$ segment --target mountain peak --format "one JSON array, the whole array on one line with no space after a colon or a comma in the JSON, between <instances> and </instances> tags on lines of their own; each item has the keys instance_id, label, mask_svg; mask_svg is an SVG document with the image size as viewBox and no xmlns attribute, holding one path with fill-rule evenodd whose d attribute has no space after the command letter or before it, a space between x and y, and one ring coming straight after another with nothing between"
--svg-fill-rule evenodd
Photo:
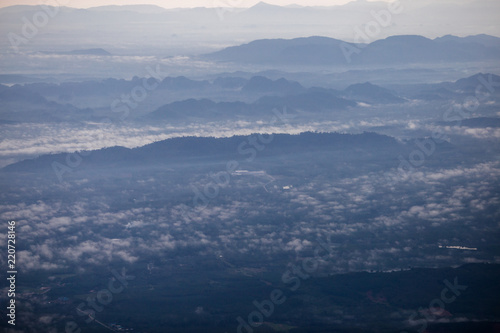
<instances>
[{"instance_id":1,"label":"mountain peak","mask_svg":"<svg viewBox=\"0 0 500 333\"><path fill-rule=\"evenodd\" d=\"M260 2L249 8L249 9L254 10L256 9L261 10L265 10L272 9L281 8L281 6L273 5L262 1Z\"/></svg>"},{"instance_id":2,"label":"mountain peak","mask_svg":"<svg viewBox=\"0 0 500 333\"><path fill-rule=\"evenodd\" d=\"M263 1L261 1L259 2L253 6L252 6L253 8L258 7L274 7L276 6L267 3Z\"/></svg>"}]
</instances>

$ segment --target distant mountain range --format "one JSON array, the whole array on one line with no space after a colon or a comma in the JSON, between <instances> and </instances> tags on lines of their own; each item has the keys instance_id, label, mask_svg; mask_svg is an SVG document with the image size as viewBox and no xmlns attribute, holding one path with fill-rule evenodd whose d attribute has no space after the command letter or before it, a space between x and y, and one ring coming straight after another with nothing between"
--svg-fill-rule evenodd
<instances>
[{"instance_id":1,"label":"distant mountain range","mask_svg":"<svg viewBox=\"0 0 500 333\"><path fill-rule=\"evenodd\" d=\"M250 43L226 48L220 51L204 55L204 59L221 62L246 63L264 65L331 66L361 65L366 66L372 65L392 67L396 65L425 64L435 64L461 62L495 61L500 58L500 38L486 35L471 36L462 38L453 36L447 36L433 40L420 36L407 35L405 36L395 36L373 42L369 44L354 44L327 37L313 37L290 39L275 39L257 40Z\"/></svg>"},{"instance_id":2,"label":"distant mountain range","mask_svg":"<svg viewBox=\"0 0 500 333\"><path fill-rule=\"evenodd\" d=\"M430 101L435 100L444 100L457 99L464 96L476 96L476 91L479 85L484 87L477 91L487 95L482 98L492 98L496 96L500 96L500 90L495 88L500 82L500 76L489 73L479 73L469 77L460 79L454 82L444 82L433 84L418 85L418 87L414 87L414 93L409 94L411 98ZM488 88L484 85L495 85Z\"/></svg>"},{"instance_id":3,"label":"distant mountain range","mask_svg":"<svg viewBox=\"0 0 500 333\"><path fill-rule=\"evenodd\" d=\"M160 120L179 120L193 118L216 120L227 119L230 117L241 115L248 115L252 109L251 105L241 102L220 102L218 103L208 99L190 99L171 103L161 107L160 108L144 117L144 119L157 121Z\"/></svg>"},{"instance_id":4,"label":"distant mountain range","mask_svg":"<svg viewBox=\"0 0 500 333\"><path fill-rule=\"evenodd\" d=\"M88 109L80 109L68 104L63 104L48 100L40 94L20 85L16 85L9 87L0 84L0 122L37 122L41 123L48 122L73 121L88 120L92 119L92 110Z\"/></svg>"},{"instance_id":5,"label":"distant mountain range","mask_svg":"<svg viewBox=\"0 0 500 333\"><path fill-rule=\"evenodd\" d=\"M392 92L389 90L376 85L371 84L369 81L365 83L352 85L345 89L345 97L349 99L354 100L360 101L372 104L399 103L404 103L405 99L398 97Z\"/></svg>"},{"instance_id":6,"label":"distant mountain range","mask_svg":"<svg viewBox=\"0 0 500 333\"><path fill-rule=\"evenodd\" d=\"M221 102L217 103L208 99L190 99L171 103L163 106L143 118L147 120L178 120L189 117L214 120L237 116L261 115L266 114L274 108L286 107L290 110L310 112L335 111L342 110L355 106L360 102L375 104L403 103L407 101L389 90L369 83L353 85L342 91L314 87L307 89L296 82L280 79L275 81L262 77L253 77L241 87L242 92L250 93L255 92L268 93L253 103L233 102Z\"/></svg>"},{"instance_id":7,"label":"distant mountain range","mask_svg":"<svg viewBox=\"0 0 500 333\"><path fill-rule=\"evenodd\" d=\"M457 100L467 95L474 96L476 89L482 81L497 84L500 80L500 75L478 73L472 76L452 82L403 86L396 91L375 85L369 82L353 84L342 90L317 87L306 88L297 82L282 78L274 80L261 76L255 76L248 79L239 77L219 77L211 81L205 80L194 80L184 77L168 77L160 82L156 91L155 104L147 113L137 114L130 113L130 120L135 119L148 122L165 121L190 121L194 120L213 121L268 115L271 109L287 107L290 111L313 112L333 112L355 107L361 103L372 105L401 104L413 99L430 102L434 101ZM131 80L108 79L100 81L71 82L58 84L48 83L34 83L22 85L5 86L0 84L0 122L26 122L95 121L107 117L117 117L110 109L110 101L142 84L143 78L136 77ZM76 107L72 103L74 98L100 100L105 104L101 107ZM162 102L165 91L173 98L178 95L180 99L173 102ZM500 94L500 89L495 89L489 100ZM221 95L228 97L225 102L216 100ZM191 98L202 93L209 97Z\"/></svg>"},{"instance_id":8,"label":"distant mountain range","mask_svg":"<svg viewBox=\"0 0 500 333\"><path fill-rule=\"evenodd\" d=\"M500 82L500 76L494 74L484 73L479 73L472 76L465 78L460 79L455 82L446 82L439 84L443 87L456 92L475 94L478 86L489 82L495 86L489 87L484 87L484 92L496 94L500 94L500 89L495 89Z\"/></svg>"},{"instance_id":9,"label":"distant mountain range","mask_svg":"<svg viewBox=\"0 0 500 333\"><path fill-rule=\"evenodd\" d=\"M211 82L206 80L194 80L182 77L168 77L159 83L157 90L159 107L140 119L148 121L173 120L188 120L192 118L207 120L222 120L242 116L246 117L267 114L274 108L286 107L291 110L314 112L342 110L356 106L358 102L378 104L404 103L405 99L398 97L396 93L384 88L368 83L353 85L342 91L315 87L307 89L299 83L282 78L274 80L261 76L255 76L249 79L234 77L219 77ZM57 84L49 83L34 83L23 85L4 86L0 84L0 121L8 121L21 122L26 121L49 122L61 120L69 121L94 120L108 116L114 116L110 109L110 102L122 94L129 92L135 87L143 83L142 78L135 77L131 80L108 79L100 81L73 82ZM234 98L245 98L247 102L240 101L218 102L208 98L187 98L161 105L161 94L166 91L171 94L182 93L198 95L202 92L209 94L234 94ZM106 104L101 108L78 108L70 104L76 97L90 99L102 99ZM131 118L138 117L131 114ZM255 101L250 104L248 100Z\"/></svg>"},{"instance_id":10,"label":"distant mountain range","mask_svg":"<svg viewBox=\"0 0 500 333\"><path fill-rule=\"evenodd\" d=\"M345 42L336 39L325 37L307 37L309 38L283 39L273 39L257 40L250 43L226 48L220 51L204 55L203 58L214 61L274 65L293 64L308 65L341 64L345 62L345 57L340 46Z\"/></svg>"},{"instance_id":11,"label":"distant mountain range","mask_svg":"<svg viewBox=\"0 0 500 333\"><path fill-rule=\"evenodd\" d=\"M294 94L303 92L305 90L304 87L297 82L292 82L282 78L274 81L262 76L255 76L250 79L242 88L243 93L244 92L275 93L284 94Z\"/></svg>"},{"instance_id":12,"label":"distant mountain range","mask_svg":"<svg viewBox=\"0 0 500 333\"><path fill-rule=\"evenodd\" d=\"M240 8L237 1L220 1L220 5L233 5L228 8L186 8L166 9L155 6L104 6L84 9L64 7L44 7L49 13L57 13L57 17L44 27L44 33L37 36L38 43L20 44L22 51L32 52L43 51L48 49L68 51L78 49L104 48L113 54L119 53L162 54L200 54L217 50L218 45L233 45L235 40L243 43L266 38L295 38L309 36L327 36L351 42L355 40L355 28L365 30L367 23L376 21L372 14L389 9L386 1L351 1L343 5L317 6L276 6L260 3L250 8ZM379 33L361 42L367 43L390 36L418 34L424 36L444 36L451 33L460 36L476 35L482 33L499 36L499 20L500 2L492 0L456 1L400 0L404 12L392 16L389 24L381 28ZM12 6L0 9L0 19L4 31L22 34L23 17L30 19L41 10L39 6ZM7 50L13 50L7 34L0 34L0 48ZM184 0L164 1L170 4L186 5ZM290 57L296 59L300 51L291 49ZM217 6L217 0L206 4ZM137 32L137 26L141 26L141 33ZM445 38L446 42L455 42L449 38ZM119 35L120 45L115 43ZM325 46L314 46L321 49Z\"/></svg>"}]
</instances>

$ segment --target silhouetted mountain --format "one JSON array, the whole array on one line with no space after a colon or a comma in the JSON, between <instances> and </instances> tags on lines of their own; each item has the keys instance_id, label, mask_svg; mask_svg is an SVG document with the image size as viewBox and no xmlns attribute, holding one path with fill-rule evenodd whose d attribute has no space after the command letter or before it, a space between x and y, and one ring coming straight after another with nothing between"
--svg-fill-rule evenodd
<instances>
[{"instance_id":1,"label":"silhouetted mountain","mask_svg":"<svg viewBox=\"0 0 500 333\"><path fill-rule=\"evenodd\" d=\"M198 90L207 88L211 85L207 80L200 81L192 80L187 78L183 76L178 77L167 77L161 82L160 87L169 89L174 90Z\"/></svg>"},{"instance_id":2,"label":"silhouetted mountain","mask_svg":"<svg viewBox=\"0 0 500 333\"><path fill-rule=\"evenodd\" d=\"M223 102L217 103L207 99L196 100L195 98L182 101L174 102L161 107L143 118L147 120L173 120L186 119L191 117L198 118L209 119L213 120L222 117L229 117L248 114L251 109L250 105L240 102Z\"/></svg>"},{"instance_id":3,"label":"silhouetted mountain","mask_svg":"<svg viewBox=\"0 0 500 333\"><path fill-rule=\"evenodd\" d=\"M263 1L262 1L259 2L245 11L249 12L258 12L263 13L261 12L277 11L281 10L283 7L270 4L267 3Z\"/></svg>"},{"instance_id":4,"label":"silhouetted mountain","mask_svg":"<svg viewBox=\"0 0 500 333\"><path fill-rule=\"evenodd\" d=\"M476 96L477 93L480 98L484 98L493 97L490 95L495 95L500 94L500 90L495 88L497 84L500 84L500 76L494 74L484 73L479 73L469 77L460 79L454 82L445 82L433 84L423 84L413 89L419 93L410 94L412 98L415 98L425 100L447 100L461 98L465 96Z\"/></svg>"},{"instance_id":5,"label":"silhouetted mountain","mask_svg":"<svg viewBox=\"0 0 500 333\"><path fill-rule=\"evenodd\" d=\"M288 40L282 39L275 39L257 40L247 44L227 48L217 52L205 55L204 57L211 60L226 62L261 64L266 64L313 65L340 64L345 62L345 56L340 46L345 42L325 37L309 37Z\"/></svg>"},{"instance_id":6,"label":"silhouetted mountain","mask_svg":"<svg viewBox=\"0 0 500 333\"><path fill-rule=\"evenodd\" d=\"M186 50L195 50L197 54L214 50L213 45L229 45L236 40L249 41L266 38L294 38L306 36L332 36L339 39L349 40L353 38L355 26L365 30L366 24L374 20L369 13L387 10L387 1L350 1L343 5L295 7L276 6L260 4L250 8L241 8L233 1L234 6L222 9L206 8L173 9L169 10L152 6L106 6L94 8L80 9L65 7L43 7L50 12L57 12L58 17L65 18L51 21L46 34L38 34L39 45L51 45L56 50L84 48L91 48L103 45L110 45L110 52L115 49L112 45L118 35L123 42L117 48L128 51L138 48L142 50L153 49L158 50L157 45L169 45L169 49L181 50L184 55ZM451 33L459 35L472 35L480 33L498 34L498 18L495 14L499 11L499 1L485 0L468 1L464 3L433 1L418 2L405 0L400 2L404 10L404 15L393 15L390 24L382 29L382 35L401 35L418 28L419 33L425 36L441 36ZM12 6L0 9L0 17L6 31L19 32L23 25L23 17L30 18L40 10L40 6ZM0 41L1 47L8 50L11 46L9 40L4 36ZM205 43L194 42L193 36L196 36ZM137 28L140 24L142 33L137 33ZM182 0L173 0L176 4L181 4ZM59 38L53 38L55 32ZM186 25L185 21L194 23Z\"/></svg>"},{"instance_id":7,"label":"silhouetted mountain","mask_svg":"<svg viewBox=\"0 0 500 333\"><path fill-rule=\"evenodd\" d=\"M259 99L255 104L263 105L267 105L271 107L281 107L285 106L292 109L298 109L304 111L315 111L338 110L357 105L356 103L337 96L333 93L326 90L311 89L305 93L280 97L276 96L266 96Z\"/></svg>"},{"instance_id":8,"label":"silhouetted mountain","mask_svg":"<svg viewBox=\"0 0 500 333\"><path fill-rule=\"evenodd\" d=\"M253 77L243 86L242 91L245 92L273 93L284 94L294 94L302 92L305 90L298 82L289 81L283 78L274 81L262 76Z\"/></svg>"},{"instance_id":9,"label":"silhouetted mountain","mask_svg":"<svg viewBox=\"0 0 500 333\"><path fill-rule=\"evenodd\" d=\"M427 101L437 101L442 100L440 101L452 99L458 97L457 94L444 87L440 86L434 86L432 87L427 87L424 89L419 89L418 93L414 94L410 94L412 98Z\"/></svg>"},{"instance_id":10,"label":"silhouetted mountain","mask_svg":"<svg viewBox=\"0 0 500 333\"><path fill-rule=\"evenodd\" d=\"M105 56L109 56L112 54L101 48L94 48L92 49L87 49L73 50L69 52L68 53L68 54L77 55L90 55Z\"/></svg>"},{"instance_id":11,"label":"silhouetted mountain","mask_svg":"<svg viewBox=\"0 0 500 333\"><path fill-rule=\"evenodd\" d=\"M495 46L496 47L500 47L500 38L484 34L479 34L479 35L463 37L459 37L451 35L444 35L446 36L436 38L435 40L441 42L453 42L465 44L475 43L480 44L487 47Z\"/></svg>"},{"instance_id":12,"label":"silhouetted mountain","mask_svg":"<svg viewBox=\"0 0 500 333\"><path fill-rule=\"evenodd\" d=\"M493 82L493 84L500 84L500 76L493 74L487 74L479 73L472 76L466 78L460 79L455 82L451 83L442 83L441 85L446 88L450 90L463 92L468 93L475 95L476 90L479 86L483 86L480 90L484 93L500 93L499 89L494 89L494 92L489 90L494 87L489 88L484 86L484 82Z\"/></svg>"},{"instance_id":13,"label":"silhouetted mountain","mask_svg":"<svg viewBox=\"0 0 500 333\"><path fill-rule=\"evenodd\" d=\"M357 106L355 102L338 96L338 92L331 90L316 88L305 90L300 84L282 79L275 81L262 77L254 77L242 88L246 92L254 92L282 94L283 95L267 95L258 99L255 103L249 104L241 102L217 102L207 99L191 99L170 103L143 117L144 120L181 120L191 118L198 118L210 120L241 116L250 116L267 113L274 108L281 108L286 107L290 110L299 110L312 112L334 110L340 110L350 107ZM286 92L305 91L304 93L290 94L285 94Z\"/></svg>"},{"instance_id":14,"label":"silhouetted mountain","mask_svg":"<svg viewBox=\"0 0 500 333\"><path fill-rule=\"evenodd\" d=\"M24 85L25 88L44 96L56 97L63 96L115 96L113 97L107 97L112 100L123 94L128 93L135 87L143 85L144 79L136 76L129 80L109 78L99 81L66 82L58 84L48 83L33 83ZM198 91L210 87L209 81L202 81L192 80L181 76L179 77L166 77L156 89L167 89L171 91L192 90ZM153 84L153 79L149 79L151 84Z\"/></svg>"},{"instance_id":15,"label":"silhouetted mountain","mask_svg":"<svg viewBox=\"0 0 500 333\"><path fill-rule=\"evenodd\" d=\"M0 121L5 122L37 122L42 123L47 122L74 121L87 120L92 119L93 113L91 109L79 109L71 105L65 105L49 101L39 94L28 89L24 86L16 85L9 87L0 84Z\"/></svg>"},{"instance_id":16,"label":"silhouetted mountain","mask_svg":"<svg viewBox=\"0 0 500 333\"><path fill-rule=\"evenodd\" d=\"M247 44L227 48L204 56L209 59L223 62L246 63L269 65L273 64L310 66L321 65L368 65L391 66L395 64L414 64L418 63L435 64L447 62L461 62L494 60L500 58L500 38L485 35L471 36L463 38L451 36L432 40L421 36L395 36L373 42L367 45L346 43L339 40L325 37L315 37L291 39L257 40Z\"/></svg>"},{"instance_id":17,"label":"silhouetted mountain","mask_svg":"<svg viewBox=\"0 0 500 333\"><path fill-rule=\"evenodd\" d=\"M49 102L43 97L39 94L31 91L27 89L20 85L16 85L9 87L4 85L0 85L0 102L4 103L15 102L23 102L32 104L47 105Z\"/></svg>"},{"instance_id":18,"label":"silhouetted mountain","mask_svg":"<svg viewBox=\"0 0 500 333\"><path fill-rule=\"evenodd\" d=\"M393 64L430 63L436 64L443 63L456 62L483 61L492 60L500 56L500 38L489 36L485 39L485 35L481 36L471 36L463 38L458 37L452 38L436 39L432 40L421 36L395 36L374 42L367 46L359 55L359 57L353 57L353 61L365 64L382 64L386 65Z\"/></svg>"},{"instance_id":19,"label":"silhouetted mountain","mask_svg":"<svg viewBox=\"0 0 500 333\"><path fill-rule=\"evenodd\" d=\"M406 101L399 97L395 96L392 92L387 89L374 85L368 82L361 84L356 84L352 85L345 89L345 97L349 99L363 102L376 104L381 103L381 104L388 103L402 103Z\"/></svg>"},{"instance_id":20,"label":"silhouetted mountain","mask_svg":"<svg viewBox=\"0 0 500 333\"><path fill-rule=\"evenodd\" d=\"M153 143L142 147L131 149L120 147L114 147L93 151L85 156L85 167L121 166L125 167L142 165L143 166L151 165L155 163L174 164L189 161L193 163L198 160L226 161L230 158L240 159L241 157L237 147L249 137L241 136L234 136L229 138L195 137L174 138ZM364 149L368 152L388 150L397 150L401 148L401 144L394 138L373 133L365 133L357 135L332 133L315 133L308 132L298 135L274 134L272 144L259 154L263 156L275 157L286 154L292 154L299 157L304 153L310 153L316 151L333 151L342 150ZM58 162L64 165L67 154L42 155L36 159L26 160L6 166L3 171L24 172L32 172L51 171L53 162ZM361 150L357 150L356 159L359 159Z\"/></svg>"},{"instance_id":21,"label":"silhouetted mountain","mask_svg":"<svg viewBox=\"0 0 500 333\"><path fill-rule=\"evenodd\" d=\"M237 90L242 88L248 81L247 79L239 77L218 77L213 81L213 85L224 89L233 89Z\"/></svg>"}]
</instances>

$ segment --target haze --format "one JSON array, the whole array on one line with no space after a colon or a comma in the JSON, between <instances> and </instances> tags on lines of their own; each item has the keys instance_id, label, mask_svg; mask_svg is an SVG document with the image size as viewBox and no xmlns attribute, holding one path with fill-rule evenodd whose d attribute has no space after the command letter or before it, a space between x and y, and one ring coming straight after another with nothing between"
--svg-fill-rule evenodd
<instances>
[{"instance_id":1,"label":"haze","mask_svg":"<svg viewBox=\"0 0 500 333\"><path fill-rule=\"evenodd\" d=\"M344 332L373 333L415 332L498 333L500 322L500 22L499 0L453 1L449 0L351 1L273 1L207 0L137 1L28 0L0 2L0 24L0 219L5 237L0 237L0 266L10 270L0 286L0 332L47 333L147 332L152 333L261 333L268 332L319 333Z\"/></svg>"},{"instance_id":2,"label":"haze","mask_svg":"<svg viewBox=\"0 0 500 333\"><path fill-rule=\"evenodd\" d=\"M182 8L205 7L250 7L260 2L257 0L172 0L168 1L154 0L145 1L131 0L124 0L120 1L114 0L106 0L102 1L98 0L50 0L46 1L32 0L8 0L0 2L0 7L4 7L16 5L38 5L42 3L49 5L56 5L58 4L70 7L81 8L88 8L100 6L115 5L156 5L165 8ZM270 0L264 2L271 4L283 6L291 5L295 4L305 6L324 6L341 5L350 2L349 0Z\"/></svg>"}]
</instances>

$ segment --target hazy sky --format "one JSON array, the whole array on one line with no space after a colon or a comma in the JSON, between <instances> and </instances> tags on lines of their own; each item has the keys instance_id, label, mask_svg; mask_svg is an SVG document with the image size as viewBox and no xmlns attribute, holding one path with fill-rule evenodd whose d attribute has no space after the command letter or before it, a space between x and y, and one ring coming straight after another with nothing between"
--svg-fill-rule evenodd
<instances>
[{"instance_id":1,"label":"hazy sky","mask_svg":"<svg viewBox=\"0 0 500 333\"><path fill-rule=\"evenodd\" d=\"M14 5L37 5L41 4L54 5L58 4L72 7L85 8L108 5L121 5L144 4L154 4L166 8L189 7L249 7L261 2L258 0L0 0L0 7L4 7ZM317 6L342 5L353 0L267 0L263 2L279 5L285 5L296 4L308 6ZM378 0L381 1L390 1L388 0ZM370 1L377 1L375 0L367 0Z\"/></svg>"}]
</instances>

